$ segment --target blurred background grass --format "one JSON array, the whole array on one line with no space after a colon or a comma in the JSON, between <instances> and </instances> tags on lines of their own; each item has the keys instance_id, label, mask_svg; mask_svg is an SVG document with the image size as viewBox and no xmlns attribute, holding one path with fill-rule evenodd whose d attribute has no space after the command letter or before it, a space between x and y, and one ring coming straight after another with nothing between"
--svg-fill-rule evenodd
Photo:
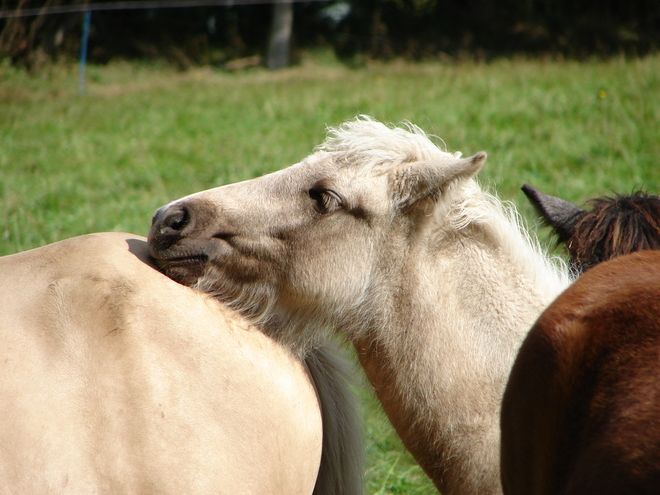
<instances>
[{"instance_id":1,"label":"blurred background grass","mask_svg":"<svg viewBox=\"0 0 660 495\"><path fill-rule=\"evenodd\" d=\"M660 194L660 56L632 59L619 58L582 62L527 59L453 63L392 61L351 68L341 65L327 52L308 53L298 67L272 72L257 68L231 73L205 68L181 72L165 65L121 62L88 67L86 95L79 96L77 66L51 66L36 76L6 65L0 67L0 250L1 256L85 233L114 230L146 235L154 209L185 194L267 173L299 161L324 139L326 126L338 124L363 112L387 123L408 120L442 139L449 150L468 154L485 149L490 157L478 180L515 203L531 224L535 219L519 187L525 182L579 204L591 197L641 188ZM369 451L368 489L370 494L433 493L433 487L402 447L372 396L363 391Z\"/></svg>"}]
</instances>

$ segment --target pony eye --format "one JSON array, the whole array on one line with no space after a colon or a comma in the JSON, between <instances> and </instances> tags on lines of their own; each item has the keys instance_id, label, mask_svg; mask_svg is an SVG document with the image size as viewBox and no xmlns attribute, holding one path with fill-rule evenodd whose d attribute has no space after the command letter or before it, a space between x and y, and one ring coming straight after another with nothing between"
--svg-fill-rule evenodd
<instances>
[{"instance_id":1,"label":"pony eye","mask_svg":"<svg viewBox=\"0 0 660 495\"><path fill-rule=\"evenodd\" d=\"M333 211L341 206L341 203L337 194L332 191L324 189L311 188L308 193L310 197L314 202L314 206L317 212L322 213L327 213Z\"/></svg>"}]
</instances>

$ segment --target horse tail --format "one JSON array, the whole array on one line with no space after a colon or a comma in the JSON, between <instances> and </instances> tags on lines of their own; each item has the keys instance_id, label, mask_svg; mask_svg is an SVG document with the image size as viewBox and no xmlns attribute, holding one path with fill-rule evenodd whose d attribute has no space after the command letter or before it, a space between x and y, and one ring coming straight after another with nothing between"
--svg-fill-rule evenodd
<instances>
[{"instance_id":1,"label":"horse tail","mask_svg":"<svg viewBox=\"0 0 660 495\"><path fill-rule=\"evenodd\" d=\"M338 346L332 342L310 352L305 360L318 394L322 414L323 430L322 454L320 468L313 495L363 495L364 445L361 424L354 394L351 388L352 376L350 371L353 365L346 359Z\"/></svg>"}]
</instances>

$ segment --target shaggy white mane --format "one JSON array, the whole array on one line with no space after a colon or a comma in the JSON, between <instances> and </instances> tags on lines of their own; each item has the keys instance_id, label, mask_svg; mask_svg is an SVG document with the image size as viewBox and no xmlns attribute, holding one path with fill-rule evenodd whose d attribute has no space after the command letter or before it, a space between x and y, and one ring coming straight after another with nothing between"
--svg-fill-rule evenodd
<instances>
[{"instance_id":1,"label":"shaggy white mane","mask_svg":"<svg viewBox=\"0 0 660 495\"><path fill-rule=\"evenodd\" d=\"M389 126L375 120L369 116L361 115L350 121L344 123L337 127L330 127L327 131L327 137L323 143L316 148L318 150L336 154L338 162L359 164L365 172L384 172L400 164L418 161L451 159L460 157L461 153L450 153L443 150L420 128L409 122L402 123L401 127Z\"/></svg>"},{"instance_id":2,"label":"shaggy white mane","mask_svg":"<svg viewBox=\"0 0 660 495\"><path fill-rule=\"evenodd\" d=\"M513 203L501 200L496 194L481 189L474 181L470 181L462 190L448 215L453 229L459 231L473 225L485 229L503 251L510 253L510 257L533 281L536 288L549 299L553 299L573 281L573 276L565 261L556 256L550 256L537 238L530 234L524 220Z\"/></svg>"}]
</instances>

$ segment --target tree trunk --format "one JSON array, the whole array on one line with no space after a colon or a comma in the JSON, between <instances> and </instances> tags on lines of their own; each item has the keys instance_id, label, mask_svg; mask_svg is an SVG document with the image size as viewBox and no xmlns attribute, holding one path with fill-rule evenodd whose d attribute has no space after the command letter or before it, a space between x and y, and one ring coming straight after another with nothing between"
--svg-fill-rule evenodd
<instances>
[{"instance_id":1,"label":"tree trunk","mask_svg":"<svg viewBox=\"0 0 660 495\"><path fill-rule=\"evenodd\" d=\"M293 3L289 0L278 0L273 6L273 16L271 26L271 31L269 41L267 60L267 68L273 70L289 66L292 27L293 21Z\"/></svg>"}]
</instances>

